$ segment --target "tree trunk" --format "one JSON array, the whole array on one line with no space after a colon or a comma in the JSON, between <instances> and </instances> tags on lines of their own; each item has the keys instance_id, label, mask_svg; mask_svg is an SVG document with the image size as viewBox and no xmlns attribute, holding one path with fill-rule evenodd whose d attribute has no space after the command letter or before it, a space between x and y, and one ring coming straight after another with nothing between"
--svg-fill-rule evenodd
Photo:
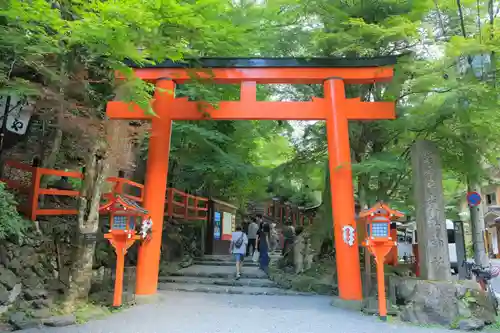
<instances>
[{"instance_id":1,"label":"tree trunk","mask_svg":"<svg viewBox=\"0 0 500 333\"><path fill-rule=\"evenodd\" d=\"M92 274L92 270L96 240L95 236L99 227L99 208L102 188L104 184L109 168L108 162L103 156L103 147L100 143L96 143L89 153L85 169L84 177L78 203L78 224L73 243L74 243L72 264L70 274L69 287L66 294L64 307L67 312L72 311L78 301L87 299L91 284Z\"/></svg>"},{"instance_id":2,"label":"tree trunk","mask_svg":"<svg viewBox=\"0 0 500 333\"><path fill-rule=\"evenodd\" d=\"M42 166L44 168L52 168L54 167L57 160L57 157L60 151L61 146L63 137L63 133L62 129L58 127L55 130L49 155L48 154L47 158L43 159ZM43 177L40 183L45 185L43 186L46 186L48 181L47 177Z\"/></svg>"},{"instance_id":3,"label":"tree trunk","mask_svg":"<svg viewBox=\"0 0 500 333\"><path fill-rule=\"evenodd\" d=\"M49 155L43 159L42 163L42 167L50 169L54 168L61 147L63 136L63 131L58 126L55 131ZM50 177L47 175L43 175L40 181L40 188L46 188L48 184ZM39 200L41 201L42 208L45 203L45 195L41 195ZM43 158L43 154L41 157Z\"/></svg>"},{"instance_id":4,"label":"tree trunk","mask_svg":"<svg viewBox=\"0 0 500 333\"><path fill-rule=\"evenodd\" d=\"M334 241L333 222L331 199L330 172L328 162L326 162L325 169L325 185L322 195L322 203L318 213L317 223L312 224L312 228L311 239L313 243L313 247L319 251L319 256L321 257L330 254L334 248Z\"/></svg>"},{"instance_id":5,"label":"tree trunk","mask_svg":"<svg viewBox=\"0 0 500 333\"><path fill-rule=\"evenodd\" d=\"M364 268L363 273L363 292L364 296L369 296L372 288L371 279L372 273L371 269L372 265L371 255L366 247L361 247L360 252L363 253L364 264L363 267ZM368 204L366 192L368 180L368 176L364 175L359 175L357 180L358 190L358 200L360 211L362 211L368 208Z\"/></svg>"}]
</instances>

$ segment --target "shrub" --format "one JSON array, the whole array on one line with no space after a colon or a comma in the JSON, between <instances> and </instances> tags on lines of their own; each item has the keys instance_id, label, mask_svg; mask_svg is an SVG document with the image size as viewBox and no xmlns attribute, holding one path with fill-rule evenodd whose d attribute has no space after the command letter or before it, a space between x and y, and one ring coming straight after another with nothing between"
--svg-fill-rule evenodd
<instances>
[{"instance_id":1,"label":"shrub","mask_svg":"<svg viewBox=\"0 0 500 333\"><path fill-rule=\"evenodd\" d=\"M0 182L0 240L12 237L18 238L22 236L29 227L29 222L25 219L18 213L16 208L17 204L12 193L8 192L5 188L5 184L2 182Z\"/></svg>"}]
</instances>

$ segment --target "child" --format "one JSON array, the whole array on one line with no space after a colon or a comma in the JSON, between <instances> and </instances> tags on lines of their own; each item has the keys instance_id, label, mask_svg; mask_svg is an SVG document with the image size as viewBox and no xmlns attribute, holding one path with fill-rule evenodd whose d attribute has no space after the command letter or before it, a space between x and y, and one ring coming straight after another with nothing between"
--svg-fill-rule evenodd
<instances>
[{"instance_id":1,"label":"child","mask_svg":"<svg viewBox=\"0 0 500 333\"><path fill-rule=\"evenodd\" d=\"M242 226L238 225L235 232L232 233L232 239L230 245L229 252L234 255L236 262L236 279L239 279L241 276L241 271L242 265L246 252L246 248L248 244L248 239L246 235L242 230Z\"/></svg>"}]
</instances>

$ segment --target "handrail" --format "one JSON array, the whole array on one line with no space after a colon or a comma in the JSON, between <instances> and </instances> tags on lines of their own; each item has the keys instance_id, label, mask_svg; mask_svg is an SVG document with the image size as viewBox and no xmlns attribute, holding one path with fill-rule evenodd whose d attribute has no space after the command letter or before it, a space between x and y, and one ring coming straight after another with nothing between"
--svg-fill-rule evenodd
<instances>
[{"instance_id":1,"label":"handrail","mask_svg":"<svg viewBox=\"0 0 500 333\"><path fill-rule=\"evenodd\" d=\"M13 160L9 160L5 161L5 166L7 166L25 171L32 172L34 168L34 167L24 163Z\"/></svg>"},{"instance_id":2,"label":"handrail","mask_svg":"<svg viewBox=\"0 0 500 333\"><path fill-rule=\"evenodd\" d=\"M79 172L51 169L44 168L38 167L39 168L34 168L36 169L43 175L48 175L64 177L72 178L83 179L83 174Z\"/></svg>"},{"instance_id":3,"label":"handrail","mask_svg":"<svg viewBox=\"0 0 500 333\"><path fill-rule=\"evenodd\" d=\"M187 220L207 220L208 204L208 198L195 196L191 194L186 193L174 188L167 188L166 208L167 212L166 211L165 216L175 217L180 218ZM176 200L176 196L181 198L178 200Z\"/></svg>"},{"instance_id":4,"label":"handrail","mask_svg":"<svg viewBox=\"0 0 500 333\"><path fill-rule=\"evenodd\" d=\"M83 179L83 174L79 172L34 167L17 161L8 160L4 164L13 169L17 169L31 173L31 186L25 186L18 181L4 178L0 180L5 183L7 187L29 194L28 208L21 210L34 222L38 216L59 215L75 215L78 213L76 209L65 209L39 208L39 195L48 195L72 197L78 197L80 192L77 190L66 190L50 188L40 188L40 182L43 175L47 175L81 179ZM208 206L208 198L195 196L191 194L186 193L174 188L167 188L167 196L165 204L166 212L165 216L181 218L187 220L207 220ZM144 185L124 178L116 177L108 177L106 181L115 185L111 192L103 193L103 197L107 199L119 194L132 200L142 203L144 200ZM124 192L125 185L138 189L140 194L136 196ZM177 201L176 197L181 197Z\"/></svg>"},{"instance_id":5,"label":"handrail","mask_svg":"<svg viewBox=\"0 0 500 333\"><path fill-rule=\"evenodd\" d=\"M308 214L304 209L300 209L296 206L287 205L279 202L275 202L271 203L266 203L267 209L265 209L265 213L268 217L272 217L276 220L277 224L283 225L289 217L290 218L293 226L302 226L309 225L313 224L314 219L314 215Z\"/></svg>"}]
</instances>

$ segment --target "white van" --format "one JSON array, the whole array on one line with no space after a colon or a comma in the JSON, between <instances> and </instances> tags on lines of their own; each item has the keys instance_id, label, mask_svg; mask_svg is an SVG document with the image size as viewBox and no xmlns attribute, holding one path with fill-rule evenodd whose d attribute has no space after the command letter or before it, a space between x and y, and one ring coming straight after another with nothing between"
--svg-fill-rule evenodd
<instances>
[{"instance_id":1,"label":"white van","mask_svg":"<svg viewBox=\"0 0 500 333\"><path fill-rule=\"evenodd\" d=\"M451 267L455 274L458 274L458 263L456 247L454 224L452 220L447 219L446 222L447 233L448 243L449 255L450 263Z\"/></svg>"},{"instance_id":2,"label":"white van","mask_svg":"<svg viewBox=\"0 0 500 333\"><path fill-rule=\"evenodd\" d=\"M411 225L413 228L402 234L398 234L398 256L400 259L410 254L414 255L412 248L412 244L416 244L418 241L418 236L415 229L415 225L414 221ZM448 244L450 265L452 270L456 275L458 272L458 262L457 257L454 224L452 220L446 219L447 238Z\"/></svg>"}]
</instances>

